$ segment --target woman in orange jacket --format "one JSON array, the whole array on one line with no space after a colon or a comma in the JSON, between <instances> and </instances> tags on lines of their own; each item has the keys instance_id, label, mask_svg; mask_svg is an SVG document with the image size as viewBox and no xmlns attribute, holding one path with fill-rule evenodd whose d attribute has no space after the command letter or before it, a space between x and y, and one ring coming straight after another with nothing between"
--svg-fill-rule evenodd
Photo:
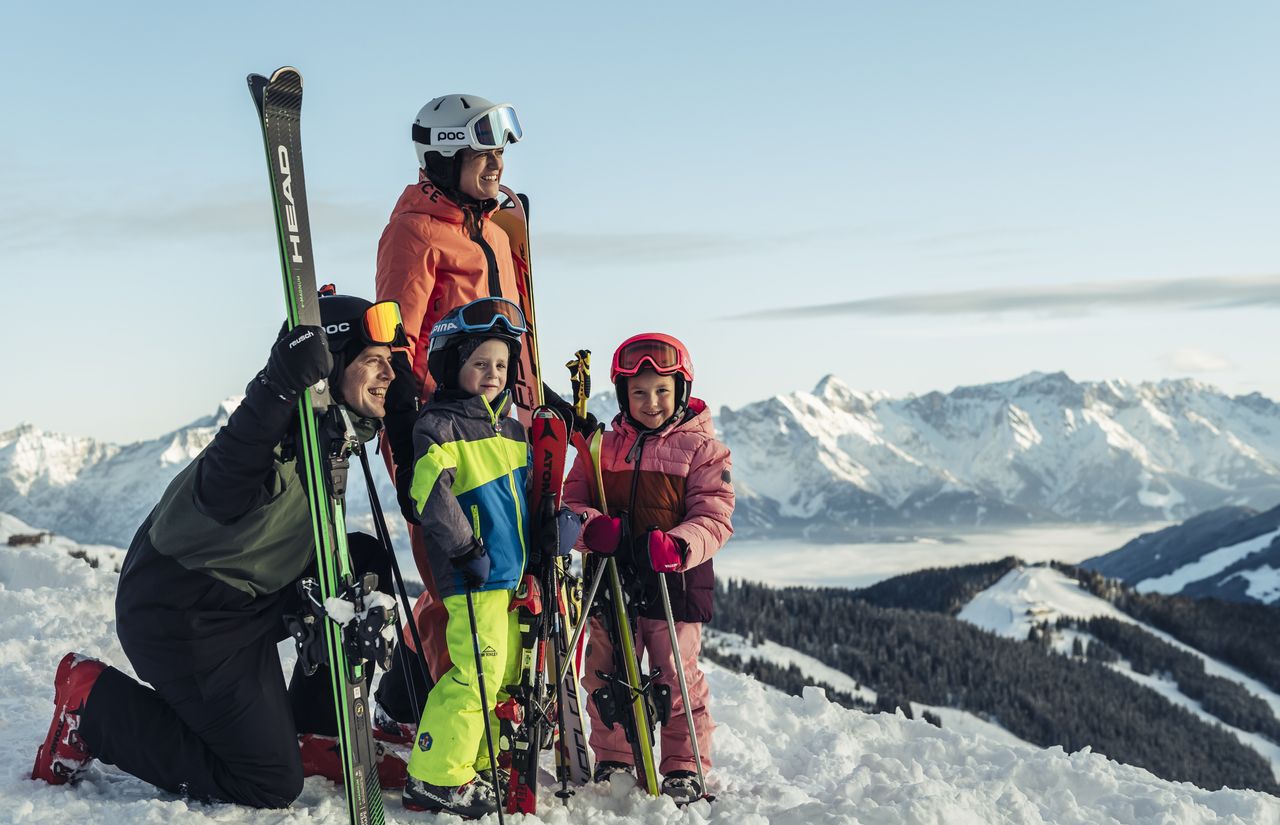
<instances>
[{"instance_id":1,"label":"woman in orange jacket","mask_svg":"<svg viewBox=\"0 0 1280 825\"><path fill-rule=\"evenodd\" d=\"M395 206L378 245L376 283L377 300L395 300L400 304L408 348L397 352L392 362L397 375L389 394L383 450L396 481L404 511L413 463L412 429L419 404L430 398L436 386L428 370L429 331L447 311L482 297L503 297L520 304L521 273L506 233L490 219L498 208L505 145L521 140L522 132L513 107L468 94L453 94L434 99L421 108L411 131L420 169L418 183L407 186ZM411 520L409 530L415 559L426 588L413 610L431 675L437 679L452 666L443 632L447 616L432 577L421 532ZM391 715L416 720L422 708L407 708ZM516 382L530 382L531 371L526 368L517 373Z\"/></svg>"}]
</instances>

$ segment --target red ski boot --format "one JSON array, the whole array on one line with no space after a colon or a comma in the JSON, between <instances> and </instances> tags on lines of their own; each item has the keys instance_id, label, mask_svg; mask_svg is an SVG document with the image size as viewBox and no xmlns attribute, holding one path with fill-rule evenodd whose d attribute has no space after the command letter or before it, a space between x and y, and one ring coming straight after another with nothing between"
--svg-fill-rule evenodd
<instances>
[{"instance_id":1,"label":"red ski boot","mask_svg":"<svg viewBox=\"0 0 1280 825\"><path fill-rule=\"evenodd\" d=\"M343 769L339 743L336 737L313 734L299 734L299 744L303 765L304 776L323 776L338 784L343 784ZM375 742L377 770L380 784L385 789L403 788L406 782L407 768L405 761L379 743Z\"/></svg>"},{"instance_id":2,"label":"red ski boot","mask_svg":"<svg viewBox=\"0 0 1280 825\"><path fill-rule=\"evenodd\" d=\"M86 768L93 758L79 735L80 715L95 682L107 666L101 661L75 653L69 653L60 661L55 678L54 715L45 740L38 749L32 773L32 779L40 779L56 786L73 780Z\"/></svg>"}]
</instances>

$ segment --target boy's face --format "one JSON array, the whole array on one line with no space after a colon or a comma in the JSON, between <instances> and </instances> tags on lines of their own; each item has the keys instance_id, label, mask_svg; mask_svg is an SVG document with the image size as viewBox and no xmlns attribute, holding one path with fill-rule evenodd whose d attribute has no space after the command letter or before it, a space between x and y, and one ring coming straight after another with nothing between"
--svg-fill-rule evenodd
<instances>
[{"instance_id":1,"label":"boy's face","mask_svg":"<svg viewBox=\"0 0 1280 825\"><path fill-rule=\"evenodd\" d=\"M490 339L483 342L467 359L461 366L459 372L459 387L470 394L482 395L491 403L504 390L507 381L509 350L507 343L497 339Z\"/></svg>"},{"instance_id":2,"label":"boy's face","mask_svg":"<svg viewBox=\"0 0 1280 825\"><path fill-rule=\"evenodd\" d=\"M650 370L645 370L628 379L627 394L630 416L636 421L648 428L656 428L673 415L675 407L675 378L671 375L660 375Z\"/></svg>"}]
</instances>

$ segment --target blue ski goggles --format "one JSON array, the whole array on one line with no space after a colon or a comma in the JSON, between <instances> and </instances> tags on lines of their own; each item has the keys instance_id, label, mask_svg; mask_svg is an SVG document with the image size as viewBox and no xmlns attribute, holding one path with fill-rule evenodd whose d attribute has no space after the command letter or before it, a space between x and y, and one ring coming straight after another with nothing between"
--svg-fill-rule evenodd
<instances>
[{"instance_id":1,"label":"blue ski goggles","mask_svg":"<svg viewBox=\"0 0 1280 825\"><path fill-rule=\"evenodd\" d=\"M524 314L518 305L509 300L501 298L481 298L456 308L448 313L432 326L429 338L434 341L438 337L461 333L479 333L496 331L499 326L504 327L509 334L520 336L527 332L527 324Z\"/></svg>"}]
</instances>

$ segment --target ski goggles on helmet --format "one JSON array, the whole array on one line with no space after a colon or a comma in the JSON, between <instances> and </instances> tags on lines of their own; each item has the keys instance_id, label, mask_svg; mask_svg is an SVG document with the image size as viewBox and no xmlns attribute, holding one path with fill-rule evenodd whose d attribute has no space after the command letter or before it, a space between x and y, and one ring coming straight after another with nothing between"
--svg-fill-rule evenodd
<instances>
[{"instance_id":1,"label":"ski goggles on helmet","mask_svg":"<svg viewBox=\"0 0 1280 825\"><path fill-rule=\"evenodd\" d=\"M324 284L317 291L321 306L321 319L332 344L336 337L344 340L357 331L362 339L369 345L403 347L408 346L408 340L404 330L399 304L394 301L384 301L371 304L366 300L358 297L338 294L334 284Z\"/></svg>"},{"instance_id":2,"label":"ski goggles on helmet","mask_svg":"<svg viewBox=\"0 0 1280 825\"><path fill-rule=\"evenodd\" d=\"M692 365L683 348L663 340L648 337L626 342L615 352L611 369L611 376L615 381L618 376L634 376L647 366L661 375L679 373L691 381Z\"/></svg>"},{"instance_id":3,"label":"ski goggles on helmet","mask_svg":"<svg viewBox=\"0 0 1280 825\"><path fill-rule=\"evenodd\" d=\"M519 306L510 300L499 298L481 298L461 306L448 313L433 326L429 336L433 340L438 337L461 333L479 333L495 331L500 326L505 328L507 333L517 336L523 335L527 330L526 318Z\"/></svg>"},{"instance_id":4,"label":"ski goggles on helmet","mask_svg":"<svg viewBox=\"0 0 1280 825\"><path fill-rule=\"evenodd\" d=\"M523 133L514 109L510 104L500 104L477 114L463 126L425 127L415 124L412 131L413 140L430 147L467 147L479 152L502 148L508 142L519 142Z\"/></svg>"},{"instance_id":5,"label":"ski goggles on helmet","mask_svg":"<svg viewBox=\"0 0 1280 825\"><path fill-rule=\"evenodd\" d=\"M394 301L382 301L372 305L363 313L362 322L364 337L372 345L407 346L408 342L404 331L402 317L398 303Z\"/></svg>"}]
</instances>

